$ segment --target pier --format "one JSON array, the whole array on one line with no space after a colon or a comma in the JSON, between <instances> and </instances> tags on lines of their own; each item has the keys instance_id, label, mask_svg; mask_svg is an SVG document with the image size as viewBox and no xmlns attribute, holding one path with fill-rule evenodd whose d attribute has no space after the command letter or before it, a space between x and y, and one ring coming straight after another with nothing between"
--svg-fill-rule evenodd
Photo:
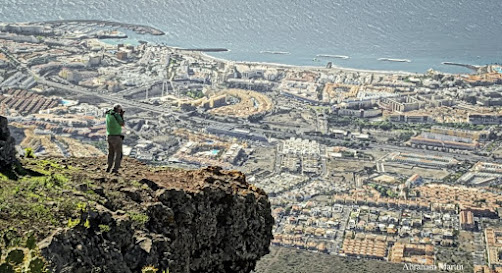
<instances>
[{"instance_id":1,"label":"pier","mask_svg":"<svg viewBox=\"0 0 502 273\"><path fill-rule=\"evenodd\" d=\"M448 65L464 67L472 70L477 71L480 69L480 66L465 64L450 62L442 62L443 65Z\"/></svg>"}]
</instances>

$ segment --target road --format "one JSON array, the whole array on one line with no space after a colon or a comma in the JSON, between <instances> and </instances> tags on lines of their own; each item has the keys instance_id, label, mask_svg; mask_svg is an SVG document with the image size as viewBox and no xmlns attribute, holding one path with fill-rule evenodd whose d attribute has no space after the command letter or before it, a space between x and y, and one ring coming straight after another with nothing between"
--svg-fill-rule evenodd
<instances>
[{"instance_id":1,"label":"road","mask_svg":"<svg viewBox=\"0 0 502 273\"><path fill-rule=\"evenodd\" d=\"M171 110L165 106L156 106L119 97L101 93L83 87L70 84L63 84L48 80L43 77L37 77L36 79L39 84L41 84L79 94L84 95L97 97L112 103L117 103L129 107L136 108L158 114L179 117L183 115L183 113L179 113ZM293 133L281 132L260 128L260 124L248 123L245 125L249 126L252 132L266 135L282 139L297 136ZM191 115L190 120L200 124L205 124L220 128L227 128L229 124L222 122L203 118Z\"/></svg>"},{"instance_id":2,"label":"road","mask_svg":"<svg viewBox=\"0 0 502 273\"><path fill-rule=\"evenodd\" d=\"M280 174L281 173L282 157L280 153L280 149L281 149L283 144L281 143L280 143L276 146L275 155L274 167L274 171L276 174Z\"/></svg>"},{"instance_id":3,"label":"road","mask_svg":"<svg viewBox=\"0 0 502 273\"><path fill-rule=\"evenodd\" d=\"M101 94L79 86L63 84L47 80L45 78L39 77L37 80L38 83L52 87L83 95L98 97L104 100L109 102L121 104L123 106L133 107L136 108L155 113L165 115L176 115L177 113L165 108L157 106L147 104L139 102L118 97L114 97L106 94Z\"/></svg>"},{"instance_id":4,"label":"road","mask_svg":"<svg viewBox=\"0 0 502 273\"><path fill-rule=\"evenodd\" d=\"M97 97L102 99L111 103L117 103L129 107L151 112L156 114L172 116L179 118L185 114L179 113L169 109L166 105L161 106L157 106L119 97L112 96L107 94L99 93L93 90L71 84L63 84L48 80L43 77L37 77L36 81L41 84L79 94L84 95ZM247 126L253 127L253 132L264 134L280 138L289 137L295 135L282 132L278 132L260 128L258 124L248 123ZM227 128L229 124L222 122L203 118L191 115L190 120L203 125L209 125L220 128Z\"/></svg>"},{"instance_id":5,"label":"road","mask_svg":"<svg viewBox=\"0 0 502 273\"><path fill-rule=\"evenodd\" d=\"M472 244L473 245L475 250L472 252L473 260L473 264L476 265L486 265L486 256L485 245L484 236L483 232L473 232L470 234L472 234L474 238Z\"/></svg>"},{"instance_id":6,"label":"road","mask_svg":"<svg viewBox=\"0 0 502 273\"><path fill-rule=\"evenodd\" d=\"M327 167L327 159L325 155L326 155L326 147L325 145L321 145L321 152L320 150L321 158L321 172L320 176L326 178L328 174Z\"/></svg>"},{"instance_id":7,"label":"road","mask_svg":"<svg viewBox=\"0 0 502 273\"><path fill-rule=\"evenodd\" d=\"M428 154L438 156L451 157L463 161L481 161L496 162L500 163L502 160L498 159L495 160L490 157L471 154L462 154L452 153L437 151L426 150L418 148L398 146L389 145L387 144L383 144L371 143L369 147L372 148L379 149L379 148L384 150L396 152L396 151L401 152Z\"/></svg>"},{"instance_id":8,"label":"road","mask_svg":"<svg viewBox=\"0 0 502 273\"><path fill-rule=\"evenodd\" d=\"M333 251L334 253L339 254L342 247L342 245L344 237L346 227L350 217L350 214L352 210L352 206L342 206L342 215L340 219L340 223L334 242L335 249Z\"/></svg>"},{"instance_id":9,"label":"road","mask_svg":"<svg viewBox=\"0 0 502 273\"><path fill-rule=\"evenodd\" d=\"M120 91L112 94L115 96L121 96L121 97L134 95L138 93L144 92L147 90L151 89L154 85L163 83L161 82L163 81L153 81L155 82L150 82L144 85L137 87L138 86L133 87L123 90Z\"/></svg>"}]
</instances>

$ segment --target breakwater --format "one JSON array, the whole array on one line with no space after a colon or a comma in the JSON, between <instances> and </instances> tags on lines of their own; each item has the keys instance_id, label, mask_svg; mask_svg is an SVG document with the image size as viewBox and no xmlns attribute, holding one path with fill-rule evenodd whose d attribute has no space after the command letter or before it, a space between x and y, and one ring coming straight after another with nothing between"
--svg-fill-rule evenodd
<instances>
[{"instance_id":1,"label":"breakwater","mask_svg":"<svg viewBox=\"0 0 502 273\"><path fill-rule=\"evenodd\" d=\"M478 66L467 64L458 63L452 62L443 62L441 63L445 65L458 66L463 67L476 71L478 71L480 67Z\"/></svg>"}]
</instances>

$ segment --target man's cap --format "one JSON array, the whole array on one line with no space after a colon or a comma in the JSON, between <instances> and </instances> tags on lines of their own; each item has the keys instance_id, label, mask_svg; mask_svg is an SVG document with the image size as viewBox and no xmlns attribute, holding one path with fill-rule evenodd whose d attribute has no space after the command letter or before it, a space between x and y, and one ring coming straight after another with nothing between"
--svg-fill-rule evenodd
<instances>
[{"instance_id":1,"label":"man's cap","mask_svg":"<svg viewBox=\"0 0 502 273\"><path fill-rule=\"evenodd\" d=\"M114 109L120 109L118 108L122 109L121 105L119 104L115 104L114 107Z\"/></svg>"}]
</instances>

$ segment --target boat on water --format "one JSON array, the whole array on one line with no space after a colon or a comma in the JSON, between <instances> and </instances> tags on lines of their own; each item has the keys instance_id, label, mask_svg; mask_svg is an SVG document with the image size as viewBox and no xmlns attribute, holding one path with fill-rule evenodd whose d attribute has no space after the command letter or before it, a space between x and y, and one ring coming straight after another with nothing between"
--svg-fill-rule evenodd
<instances>
[{"instance_id":1,"label":"boat on water","mask_svg":"<svg viewBox=\"0 0 502 273\"><path fill-rule=\"evenodd\" d=\"M264 51L260 51L261 54L281 54L283 55L290 54L290 52L278 51L272 51L266 50Z\"/></svg>"},{"instance_id":2,"label":"boat on water","mask_svg":"<svg viewBox=\"0 0 502 273\"><path fill-rule=\"evenodd\" d=\"M408 63L412 61L408 59L401 59L385 58L379 58L378 61L382 61L397 62L406 62Z\"/></svg>"},{"instance_id":3,"label":"boat on water","mask_svg":"<svg viewBox=\"0 0 502 273\"><path fill-rule=\"evenodd\" d=\"M337 55L321 54L317 54L316 57L333 58L345 59L349 59L350 58L349 56L341 55Z\"/></svg>"}]
</instances>

